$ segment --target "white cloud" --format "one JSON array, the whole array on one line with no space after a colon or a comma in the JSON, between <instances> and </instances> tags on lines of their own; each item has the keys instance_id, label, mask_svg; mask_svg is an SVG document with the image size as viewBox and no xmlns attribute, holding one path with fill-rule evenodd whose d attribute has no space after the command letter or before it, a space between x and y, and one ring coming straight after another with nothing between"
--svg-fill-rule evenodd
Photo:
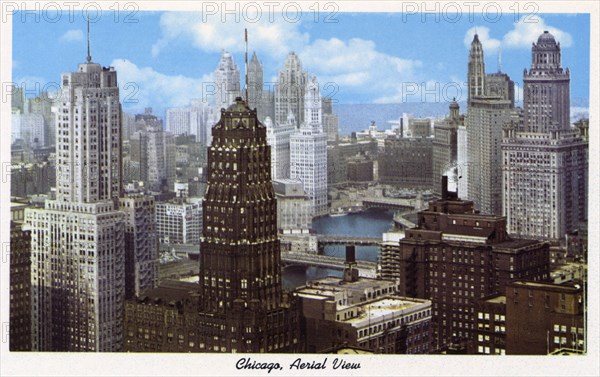
<instances>
[{"instance_id":1,"label":"white cloud","mask_svg":"<svg viewBox=\"0 0 600 377\"><path fill-rule=\"evenodd\" d=\"M263 15L257 23L243 22L222 22L221 18L216 15L210 16L206 15L204 21L201 13L189 13L169 12L162 15L160 21L162 36L152 47L152 55L157 57L169 43L178 38L185 38L191 40L193 45L204 52L218 52L224 49L234 53L244 51L244 28L248 29L250 50L259 50L264 55L279 59L283 58L290 51L297 51L310 40L308 34L299 31L299 23L287 22L279 19L269 23L269 18ZM254 18L250 14L248 18Z\"/></svg>"},{"instance_id":2,"label":"white cloud","mask_svg":"<svg viewBox=\"0 0 600 377\"><path fill-rule=\"evenodd\" d=\"M82 30L78 29L72 29L67 31L59 38L60 42L76 42L83 41L84 37L84 34Z\"/></svg>"},{"instance_id":3,"label":"white cloud","mask_svg":"<svg viewBox=\"0 0 600 377\"><path fill-rule=\"evenodd\" d=\"M134 63L125 59L115 59L110 65L115 67L118 74L120 93L120 97L124 107L140 110L146 107L159 104L162 108L183 106L187 105L192 98L202 98L203 94L203 88L212 82L212 78L207 74L200 78L189 77L178 75L171 76L157 71L150 67L139 67Z\"/></svg>"},{"instance_id":4,"label":"white cloud","mask_svg":"<svg viewBox=\"0 0 600 377\"><path fill-rule=\"evenodd\" d=\"M503 46L510 48L531 48L532 43L537 41L538 37L547 29L561 45L561 47L571 47L573 40L570 34L555 27L547 25L541 17L537 16L530 16L528 17L522 17L519 21L514 24L514 28L503 36Z\"/></svg>"},{"instance_id":5,"label":"white cloud","mask_svg":"<svg viewBox=\"0 0 600 377\"><path fill-rule=\"evenodd\" d=\"M396 96L403 82L411 82L415 80L418 68L422 65L421 61L405 59L383 53L378 51L373 41L356 38L351 39L346 42L336 38L326 40L320 39L305 47L299 54L304 68L317 76L321 84L332 83L342 91L349 92L359 90L364 94L371 94L381 98L385 102L387 98Z\"/></svg>"},{"instance_id":6,"label":"white cloud","mask_svg":"<svg viewBox=\"0 0 600 377\"><path fill-rule=\"evenodd\" d=\"M500 47L501 41L490 36L490 28L483 26L476 26L469 29L465 34L463 42L467 48L470 48L472 42L475 34L477 34L479 39L482 44L484 51L489 51L487 52L496 51Z\"/></svg>"}]
</instances>

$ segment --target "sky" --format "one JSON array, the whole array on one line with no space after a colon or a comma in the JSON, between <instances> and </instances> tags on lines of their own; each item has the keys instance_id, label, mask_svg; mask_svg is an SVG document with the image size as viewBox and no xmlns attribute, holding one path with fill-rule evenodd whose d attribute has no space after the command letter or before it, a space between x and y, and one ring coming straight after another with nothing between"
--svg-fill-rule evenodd
<instances>
[{"instance_id":1,"label":"sky","mask_svg":"<svg viewBox=\"0 0 600 377\"><path fill-rule=\"evenodd\" d=\"M110 11L91 18L91 52L93 61L117 69L124 111L140 112L146 107L153 107L158 115L163 115L166 108L187 105L192 98L202 98L223 49L231 52L243 76L244 66L244 28L248 28L250 54L255 50L263 65L265 83L272 86L288 52L293 51L300 55L304 69L318 78L322 95L330 96L340 104L365 103L436 102L452 100L452 96L464 101L469 45L476 31L483 44L487 73L498 71L498 52L501 48L501 68L516 82L518 99L522 99L522 85L523 69L531 66L531 45L544 30L549 30L562 45L562 65L571 70L571 96L575 104L586 103L589 96L590 46L590 19L588 14L538 14L524 19L505 14L493 23L477 15L472 20L463 16L457 23L430 15L425 21L418 15L382 13L338 13L325 23L323 12L316 21L314 15L305 13L299 21L285 19L279 14L272 21L264 16L257 22L236 21L231 15L224 23L220 16L193 12L153 12L142 11L130 14L123 13L116 19ZM62 72L74 71L86 58L87 27L85 19L78 13L71 19L65 16L57 22L48 22L32 14L16 13L13 18L13 82L28 89L56 87Z\"/></svg>"}]
</instances>

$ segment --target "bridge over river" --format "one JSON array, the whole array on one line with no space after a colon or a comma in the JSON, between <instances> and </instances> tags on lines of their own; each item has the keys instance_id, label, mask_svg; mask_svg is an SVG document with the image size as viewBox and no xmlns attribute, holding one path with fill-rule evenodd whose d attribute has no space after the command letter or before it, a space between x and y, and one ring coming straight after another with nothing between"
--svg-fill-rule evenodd
<instances>
[{"instance_id":1,"label":"bridge over river","mask_svg":"<svg viewBox=\"0 0 600 377\"><path fill-rule=\"evenodd\" d=\"M311 266L319 267L338 270L342 270L346 267L345 258L334 257L332 256L301 253L286 252L281 254L281 258L284 265L288 266L292 265ZM377 263L363 260L357 260L356 268L359 270L359 275L363 277L368 277L375 278L377 270Z\"/></svg>"}]
</instances>

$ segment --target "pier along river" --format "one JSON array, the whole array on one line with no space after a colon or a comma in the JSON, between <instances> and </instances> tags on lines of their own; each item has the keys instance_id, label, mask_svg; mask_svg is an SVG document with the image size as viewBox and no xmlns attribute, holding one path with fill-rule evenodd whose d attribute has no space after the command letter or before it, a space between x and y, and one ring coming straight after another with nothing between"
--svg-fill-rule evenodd
<instances>
[{"instance_id":1,"label":"pier along river","mask_svg":"<svg viewBox=\"0 0 600 377\"><path fill-rule=\"evenodd\" d=\"M382 234L392 228L393 220L393 211L373 208L359 213L352 213L342 216L326 216L313 220L313 229L317 234L336 235L345 235L363 237L376 237L381 238ZM307 281L329 276L343 276L341 271L315 267L300 268L287 268L283 270L283 286L287 289L291 289L303 285ZM356 258L360 260L366 260L376 262L379 254L379 246L356 246ZM341 245L327 245L323 254L342 258L345 257L345 246Z\"/></svg>"}]
</instances>

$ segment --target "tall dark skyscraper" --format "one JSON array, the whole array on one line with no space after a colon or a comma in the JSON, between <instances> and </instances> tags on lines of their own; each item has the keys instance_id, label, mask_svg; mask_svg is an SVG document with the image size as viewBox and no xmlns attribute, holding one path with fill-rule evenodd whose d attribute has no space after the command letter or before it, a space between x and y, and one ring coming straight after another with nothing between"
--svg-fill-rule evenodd
<instances>
[{"instance_id":1,"label":"tall dark skyscraper","mask_svg":"<svg viewBox=\"0 0 600 377\"><path fill-rule=\"evenodd\" d=\"M299 339L297 315L286 295L282 295L280 245L277 235L277 205L271 180L270 157L271 151L266 139L266 127L258 120L256 111L250 109L239 96L235 103L221 113L221 119L213 128L213 141L208 152L208 185L203 203L204 229L201 243L199 312L203 326L200 332L208 335L214 349L236 352L276 352L299 351ZM212 336L216 325L222 330Z\"/></svg>"},{"instance_id":2,"label":"tall dark skyscraper","mask_svg":"<svg viewBox=\"0 0 600 377\"><path fill-rule=\"evenodd\" d=\"M208 151L208 183L203 206L204 227L201 248L200 283L201 293L201 309L219 313L227 313L234 309L269 310L279 307L281 300L281 271L279 241L277 237L276 201L271 182L270 159L271 150L266 141L266 127L258 121L255 111L249 109L239 97L235 103L222 113L221 119L213 128L213 142Z\"/></svg>"}]
</instances>

